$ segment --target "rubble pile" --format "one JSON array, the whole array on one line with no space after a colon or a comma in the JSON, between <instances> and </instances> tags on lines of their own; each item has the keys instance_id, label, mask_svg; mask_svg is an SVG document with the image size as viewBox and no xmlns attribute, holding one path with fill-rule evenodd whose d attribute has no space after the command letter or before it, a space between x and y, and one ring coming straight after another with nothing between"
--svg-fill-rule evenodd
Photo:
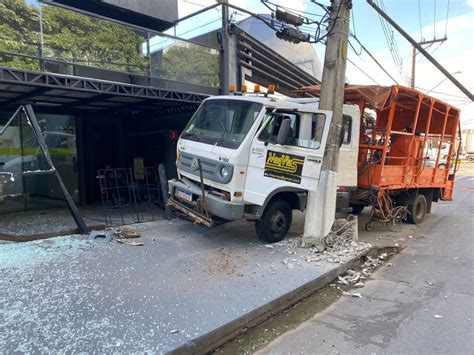
<instances>
[{"instance_id":1,"label":"rubble pile","mask_svg":"<svg viewBox=\"0 0 474 355\"><path fill-rule=\"evenodd\" d=\"M332 250L328 249L321 252L318 247L314 247L306 248L302 247L302 239L297 237L298 238L287 239L264 247L273 249L284 252L290 256L284 258L282 262L287 268L292 269L297 265L301 265L304 263L309 263L318 266L324 263L333 263L342 264L365 252L371 248L371 244L364 242L357 242L353 241L338 248L338 250Z\"/></svg>"},{"instance_id":2,"label":"rubble pile","mask_svg":"<svg viewBox=\"0 0 474 355\"><path fill-rule=\"evenodd\" d=\"M387 257L387 253L381 253L377 258L373 258L369 256L366 257L366 261L362 264L360 272L350 269L342 276L339 276L337 283L339 284L357 287L361 287L365 286L364 281L370 276L374 269L381 265ZM333 286L335 284L330 284Z\"/></svg>"}]
</instances>

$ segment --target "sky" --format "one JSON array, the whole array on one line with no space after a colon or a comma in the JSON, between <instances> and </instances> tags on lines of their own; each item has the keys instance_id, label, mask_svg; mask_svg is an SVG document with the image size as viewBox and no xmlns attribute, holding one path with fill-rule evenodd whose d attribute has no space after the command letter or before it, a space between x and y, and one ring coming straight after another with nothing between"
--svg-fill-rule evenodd
<instances>
[{"instance_id":1,"label":"sky","mask_svg":"<svg viewBox=\"0 0 474 355\"><path fill-rule=\"evenodd\" d=\"M386 11L396 22L416 40L421 41L448 37L446 41L425 48L459 81L472 92L474 91L474 70L473 66L474 50L474 0L384 0L383 4ZM387 24L388 34L394 38L397 50L393 49L396 59L394 60L390 51L379 16L365 0L353 0L353 7L350 22L351 31L384 67L399 84L408 86L411 69L412 45ZM432 90L429 94L461 109L462 128L474 128L474 104L436 68L419 53L416 62L415 87L424 93ZM347 63L346 76L352 84L371 84L390 85L394 84L393 80L383 72L365 52L360 53L360 47L352 37L350 42L354 48L349 49L348 57L355 65ZM271 0L280 6L307 12L321 14L320 8L308 0ZM213 4L215 0L178 0L179 16L181 17ZM181 25L183 29L197 28L213 20L218 27L220 14L216 9L200 15L198 19L191 19ZM269 13L270 11L257 0L228 0L233 4L256 13ZM318 44L314 46L322 62L324 58L325 45ZM319 0L323 3L329 3L329 0ZM237 20L245 18L239 14Z\"/></svg>"}]
</instances>

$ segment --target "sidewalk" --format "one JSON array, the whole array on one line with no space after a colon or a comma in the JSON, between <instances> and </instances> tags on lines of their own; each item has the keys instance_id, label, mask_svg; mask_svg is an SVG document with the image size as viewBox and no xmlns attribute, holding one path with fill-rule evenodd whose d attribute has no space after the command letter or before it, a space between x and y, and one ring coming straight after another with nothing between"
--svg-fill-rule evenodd
<instances>
[{"instance_id":1,"label":"sidewalk","mask_svg":"<svg viewBox=\"0 0 474 355\"><path fill-rule=\"evenodd\" d=\"M142 235L140 240L145 246L128 246L117 243L91 242L84 236L62 237L16 244L9 242L0 242L0 319L0 347L4 352L107 351L144 351L167 352L177 349L202 350L214 346L243 326L247 326L257 318L267 316L286 307L312 291L314 287L323 285L351 266L351 261L367 250L365 244L349 249L335 258L318 257L304 249L296 248L304 217L298 213L295 224L287 241L271 246L263 244L256 238L253 224L249 222L238 222L222 225L211 230L182 220L152 222L134 226Z\"/></svg>"}]
</instances>

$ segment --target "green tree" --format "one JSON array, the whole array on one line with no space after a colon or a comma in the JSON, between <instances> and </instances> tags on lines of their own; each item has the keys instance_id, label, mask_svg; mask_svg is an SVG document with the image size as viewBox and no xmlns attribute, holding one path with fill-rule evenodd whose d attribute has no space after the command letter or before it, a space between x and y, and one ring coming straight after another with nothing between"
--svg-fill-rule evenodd
<instances>
[{"instance_id":1,"label":"green tree","mask_svg":"<svg viewBox=\"0 0 474 355\"><path fill-rule=\"evenodd\" d=\"M0 0L0 64L11 67L35 70L39 70L39 62L35 59L7 54L12 53L21 54L27 56L39 56L39 14L36 7L27 5L24 0Z\"/></svg>"},{"instance_id":2,"label":"green tree","mask_svg":"<svg viewBox=\"0 0 474 355\"><path fill-rule=\"evenodd\" d=\"M42 15L44 50L45 57L69 62L134 73L147 74L148 58L141 53L140 48L146 41L146 34L139 33L128 27L95 18L65 9L53 6L42 6ZM6 53L12 53L37 57L41 54L40 41L40 24L39 7L27 4L24 0L0 0L0 65L37 70L39 69L39 59L27 59Z\"/></svg>"},{"instance_id":3,"label":"green tree","mask_svg":"<svg viewBox=\"0 0 474 355\"><path fill-rule=\"evenodd\" d=\"M75 63L94 66L122 71L146 74L148 59L140 52L140 47L146 40L146 35L137 32L125 26L98 19L75 12L52 6L45 6L43 10L43 21L45 48L45 54L50 57L64 59Z\"/></svg>"},{"instance_id":4,"label":"green tree","mask_svg":"<svg viewBox=\"0 0 474 355\"><path fill-rule=\"evenodd\" d=\"M215 50L209 49L191 44L176 45L164 50L159 61L159 69L156 69L160 76L167 79L190 83L217 87L219 84L219 75L220 61L219 53Z\"/></svg>"}]
</instances>

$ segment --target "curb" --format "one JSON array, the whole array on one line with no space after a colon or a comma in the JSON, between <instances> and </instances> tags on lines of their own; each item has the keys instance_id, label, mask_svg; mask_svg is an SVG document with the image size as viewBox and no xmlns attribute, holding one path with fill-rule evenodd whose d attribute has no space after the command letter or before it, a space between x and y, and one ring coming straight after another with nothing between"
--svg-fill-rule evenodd
<instances>
[{"instance_id":1,"label":"curb","mask_svg":"<svg viewBox=\"0 0 474 355\"><path fill-rule=\"evenodd\" d=\"M170 351L169 354L195 354L208 353L213 351L234 338L245 329L254 327L271 317L280 313L286 309L291 307L305 298L327 285L333 280L344 273L349 269L362 264L362 258L384 248L372 247L353 259L329 271L299 287L260 307L228 323L223 325L208 333Z\"/></svg>"}]
</instances>

